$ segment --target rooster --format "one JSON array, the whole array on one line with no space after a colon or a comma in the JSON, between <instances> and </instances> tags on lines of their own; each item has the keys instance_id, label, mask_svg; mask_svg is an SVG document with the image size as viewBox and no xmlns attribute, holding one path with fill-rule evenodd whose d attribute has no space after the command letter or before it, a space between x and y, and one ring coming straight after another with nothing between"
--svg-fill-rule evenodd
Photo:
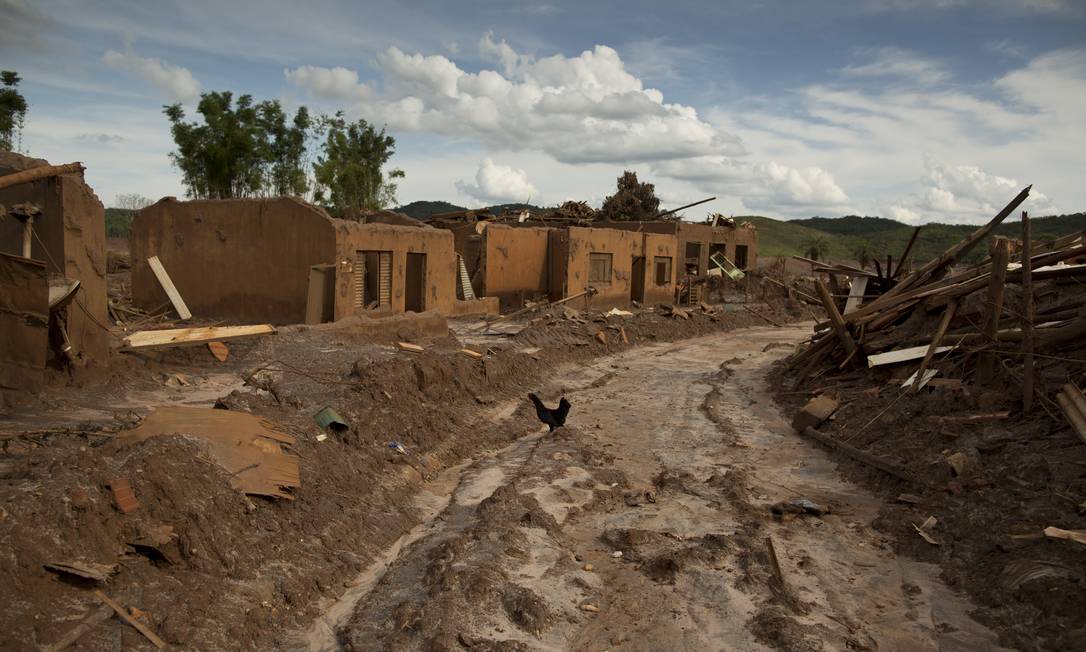
<instances>
[{"instance_id":1,"label":"rooster","mask_svg":"<svg viewBox=\"0 0 1086 652\"><path fill-rule=\"evenodd\" d=\"M564 426L571 404L565 397L561 398L558 407L554 409L546 407L536 394L530 393L528 396L533 403L535 407L538 419L549 427L549 431L553 432L556 428Z\"/></svg>"}]
</instances>

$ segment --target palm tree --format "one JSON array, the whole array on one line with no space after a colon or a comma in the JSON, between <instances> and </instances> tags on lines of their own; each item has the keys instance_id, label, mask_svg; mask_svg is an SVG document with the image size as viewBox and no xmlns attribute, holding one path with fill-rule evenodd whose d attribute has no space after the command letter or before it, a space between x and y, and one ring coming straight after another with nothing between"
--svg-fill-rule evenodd
<instances>
[{"instance_id":1,"label":"palm tree","mask_svg":"<svg viewBox=\"0 0 1086 652\"><path fill-rule=\"evenodd\" d=\"M802 244L803 249L807 257L813 260L819 260L824 259L829 250L830 243L825 236L813 236Z\"/></svg>"}]
</instances>

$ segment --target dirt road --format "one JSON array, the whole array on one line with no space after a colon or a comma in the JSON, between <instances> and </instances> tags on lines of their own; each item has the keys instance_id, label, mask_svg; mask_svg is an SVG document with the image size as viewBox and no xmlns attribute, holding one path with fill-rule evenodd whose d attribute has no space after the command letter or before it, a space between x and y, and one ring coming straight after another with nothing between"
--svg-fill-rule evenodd
<instances>
[{"instance_id":1,"label":"dirt road","mask_svg":"<svg viewBox=\"0 0 1086 652\"><path fill-rule=\"evenodd\" d=\"M418 500L428 518L374 567L296 643L311 650L441 649L652 650L997 650L994 635L967 617L970 605L939 582L937 568L894 557L890 544L870 526L879 504L870 494L840 480L829 457L794 434L764 390L766 369L810 330L797 327L754 328L632 350L568 372L545 393L552 404L562 392L574 403L568 426L548 435L526 422L526 436L508 448L440 477ZM830 509L829 514L775 521L770 513L772 503L804 497ZM773 579L766 541L772 539L784 587ZM514 404L493 407L495 422L510 418Z\"/></svg>"}]
</instances>

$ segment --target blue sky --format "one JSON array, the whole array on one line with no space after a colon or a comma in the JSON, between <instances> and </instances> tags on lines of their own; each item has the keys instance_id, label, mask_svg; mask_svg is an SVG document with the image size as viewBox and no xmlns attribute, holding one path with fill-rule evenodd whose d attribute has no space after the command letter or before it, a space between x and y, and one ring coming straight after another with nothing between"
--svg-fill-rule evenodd
<instances>
[{"instance_id":1,"label":"blue sky","mask_svg":"<svg viewBox=\"0 0 1086 652\"><path fill-rule=\"evenodd\" d=\"M405 169L399 200L442 199L469 205L528 200L551 205L572 198L599 204L624 168L654 182L666 207L714 195L719 199L690 217L713 211L787 218L858 213L911 221L982 222L1030 182L1036 188L1027 208L1036 215L1086 210L1086 184L1081 182L1086 116L1086 2L1065 0L882 0L871 2L696 2L408 3L230 1L176 3L0 0L0 20L9 25L0 41L0 67L19 71L30 107L21 149L54 162L84 161L89 181L108 206L122 193L183 196L183 189L167 158L172 145L161 105L181 101L191 112L201 91L230 90L329 112L339 109L385 126L398 140L393 165Z\"/></svg>"}]
</instances>

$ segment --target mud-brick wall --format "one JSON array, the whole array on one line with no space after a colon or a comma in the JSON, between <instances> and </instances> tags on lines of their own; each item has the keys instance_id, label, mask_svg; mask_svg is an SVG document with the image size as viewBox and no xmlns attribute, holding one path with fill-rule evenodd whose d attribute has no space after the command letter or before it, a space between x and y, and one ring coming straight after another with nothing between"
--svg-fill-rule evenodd
<instances>
[{"instance_id":1,"label":"mud-brick wall","mask_svg":"<svg viewBox=\"0 0 1086 652\"><path fill-rule=\"evenodd\" d=\"M337 320L356 313L353 299L355 295L353 267L358 251L392 251L391 307L380 312L403 313L406 308L406 285L407 253L426 254L424 287L425 299L424 310L453 315L457 301L456 296L457 269L453 233L447 230L374 224L360 224L334 219L335 226L337 277L336 283L335 316Z\"/></svg>"},{"instance_id":2,"label":"mud-brick wall","mask_svg":"<svg viewBox=\"0 0 1086 652\"><path fill-rule=\"evenodd\" d=\"M520 308L525 298L531 298L536 295L549 293L548 240L549 228L513 227L495 224L487 225L484 235L486 244L485 263L485 290L486 296L499 298L502 309Z\"/></svg>"},{"instance_id":3,"label":"mud-brick wall","mask_svg":"<svg viewBox=\"0 0 1086 652\"><path fill-rule=\"evenodd\" d=\"M633 286L633 261L635 257L646 256L643 278L646 302L671 301L673 286L659 287L653 283L653 257L658 256L672 256L673 283L676 263L674 259L677 243L675 237L665 234L651 234L625 230L571 227L566 230L567 240L562 247L555 247L555 255L564 257L564 274L565 296L571 296L585 291L589 284L598 291L590 300L574 300L574 305L596 309L627 305L631 302ZM589 260L592 253L611 253L612 267L610 281L589 283Z\"/></svg>"},{"instance_id":4,"label":"mud-brick wall","mask_svg":"<svg viewBox=\"0 0 1086 652\"><path fill-rule=\"evenodd\" d=\"M9 207L22 202L34 203L42 212L32 225L36 236L32 241L31 258L45 264L49 273L80 281L81 286L76 299L65 312L67 329L74 353L83 362L104 361L109 351L106 280L107 269L104 206L79 173L68 174L0 189L0 204ZM23 224L12 218L0 217L0 252L21 256ZM0 153L0 175L50 164L46 160L34 159L11 153Z\"/></svg>"},{"instance_id":5,"label":"mud-brick wall","mask_svg":"<svg viewBox=\"0 0 1086 652\"><path fill-rule=\"evenodd\" d=\"M31 259L0 253L0 338L0 409L5 405L4 394L20 392L31 394L40 390L43 384L48 347L48 289L46 264Z\"/></svg>"},{"instance_id":6,"label":"mud-brick wall","mask_svg":"<svg viewBox=\"0 0 1086 652\"><path fill-rule=\"evenodd\" d=\"M134 219L130 237L132 257L132 291L135 304L150 310L169 300L146 262L149 257L157 255L195 318L220 319L236 323L268 322L279 325L304 322L310 266L335 263L336 240L334 223L323 210L296 199L283 197L274 199L206 200L181 202L169 197L139 212Z\"/></svg>"}]
</instances>

